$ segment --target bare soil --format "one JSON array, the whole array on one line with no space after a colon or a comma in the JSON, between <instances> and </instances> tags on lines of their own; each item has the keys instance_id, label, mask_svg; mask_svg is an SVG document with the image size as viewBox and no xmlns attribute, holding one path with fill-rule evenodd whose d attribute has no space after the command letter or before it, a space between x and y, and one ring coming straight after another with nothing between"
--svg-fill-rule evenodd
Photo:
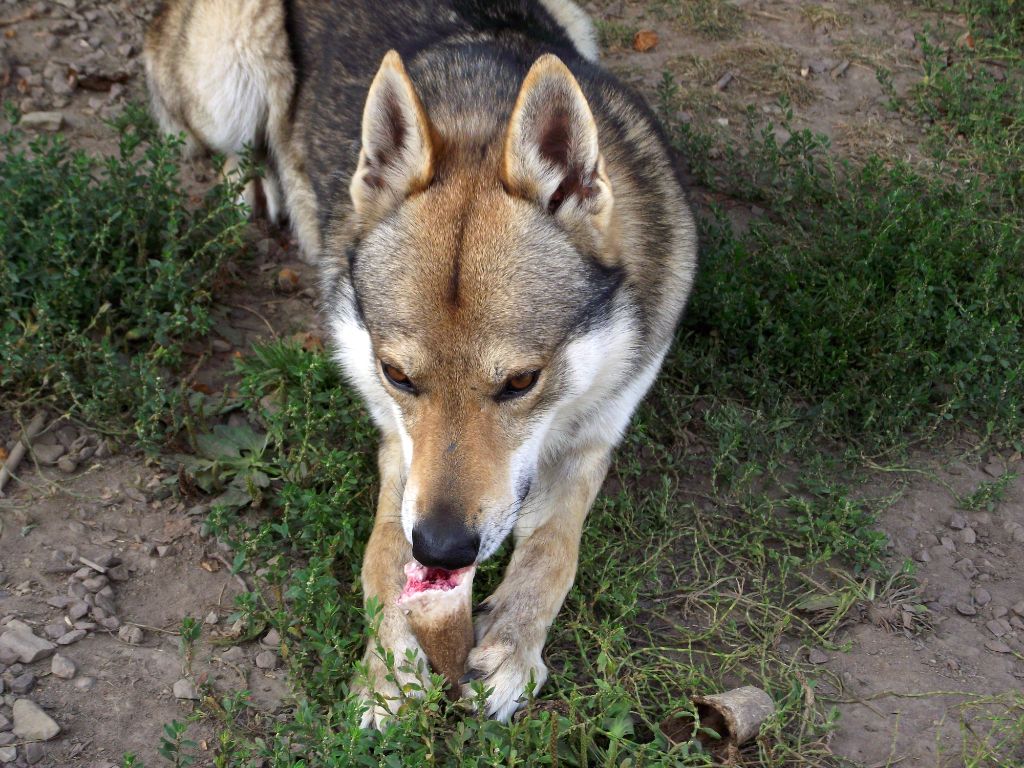
<instances>
[{"instance_id":1,"label":"bare soil","mask_svg":"<svg viewBox=\"0 0 1024 768\"><path fill-rule=\"evenodd\" d=\"M61 726L61 734L27 754L21 745L12 764L114 766L128 750L154 765L163 723L187 717L196 702L175 697L171 688L187 673L177 634L183 616L217 619L203 636L231 641L230 606L243 585L225 569L217 543L200 535L201 512L167 494L166 475L128 444L120 444L109 458L85 460L72 475L25 461L0 508L0 626L17 617L39 633L68 613L46 602L67 592L82 558L120 557L127 580L113 583L118 623L141 629L141 642L126 642L116 629L92 628L83 639L60 650L79 667L71 681L51 676L49 659L27 666L39 679L27 696L42 704ZM841 630L839 649L820 649L819 697L836 700L841 715L831 745L837 755L858 766L962 766L960 710L976 694L995 694L1024 687L1024 532L1024 470L1020 455L977 457L964 463L949 454L915 456L913 470L890 472L891 482L868 489L879 496L900 495L880 523L890 538L893 568L912 560L922 587L919 595L883 592ZM737 131L746 107L777 116L779 95L790 98L797 125L828 135L838 150L856 158L875 150L916 160L922 129L885 109L888 95L874 73L879 66L891 71L894 92L904 95L917 78L920 45L914 36L934 24L963 25L963 19L926 13L905 3L756 1L733 3L740 12L719 40L651 10L652 4L601 0L588 8L599 20L626 30L605 55L606 64L651 96L664 70L679 78L693 107L682 118ZM102 121L146 93L138 57L153 2L74 0L29 3L0 1L0 97L18 102L23 112L59 111L68 140L90 150L114 148L110 132ZM260 338L315 329L312 271L293 258L288 239L254 228L252 261L237 265L215 333L191 350L201 362L195 381L215 392L230 384L230 358ZM256 640L230 651L205 639L197 649L190 672L226 691L251 686L257 705L272 714L288 702L288 687L280 671L255 667ZM1006 472L1018 474L1002 503L975 513L958 509L958 499ZM281 295L274 288L277 270L285 265L300 274L299 292ZM638 29L655 29L659 43L646 54L632 51L629 34ZM12 716L10 686L19 669L0 665L5 684L0 723ZM0 442L10 447L18 430L8 414L0 416ZM187 168L193 184L212 178L210 167L198 160ZM207 720L189 733L204 745L214 728ZM915 601L931 609L925 621L906 616Z\"/></svg>"}]
</instances>

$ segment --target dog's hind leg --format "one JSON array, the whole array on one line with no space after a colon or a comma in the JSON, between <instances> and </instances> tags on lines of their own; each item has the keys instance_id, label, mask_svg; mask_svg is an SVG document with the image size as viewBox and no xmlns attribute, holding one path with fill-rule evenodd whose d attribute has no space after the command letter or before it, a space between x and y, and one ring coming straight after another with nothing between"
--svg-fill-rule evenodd
<instances>
[{"instance_id":1,"label":"dog's hind leg","mask_svg":"<svg viewBox=\"0 0 1024 768\"><path fill-rule=\"evenodd\" d=\"M523 702L528 684L532 681L536 692L546 680L547 672L541 656L548 629L558 613L575 577L583 522L603 482L610 460L610 446L599 446L571 458L571 471L564 476L565 466L559 466L552 476L562 475L546 492L539 488L543 507L525 514L515 526L515 548L503 580L495 592L482 603L476 629L477 645L471 652L467 663L468 677L479 680L492 690L487 703L487 715L506 722ZM467 686L462 692L466 696L473 695Z\"/></svg>"}]
</instances>

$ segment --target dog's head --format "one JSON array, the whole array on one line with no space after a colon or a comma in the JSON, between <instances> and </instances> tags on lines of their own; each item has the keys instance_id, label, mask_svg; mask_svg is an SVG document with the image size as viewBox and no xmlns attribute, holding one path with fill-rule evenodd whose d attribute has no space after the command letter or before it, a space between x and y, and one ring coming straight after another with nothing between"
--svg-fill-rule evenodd
<instances>
[{"instance_id":1,"label":"dog's head","mask_svg":"<svg viewBox=\"0 0 1024 768\"><path fill-rule=\"evenodd\" d=\"M600 385L605 358L616 354L612 315L622 279L614 229L613 198L591 109L575 78L557 57L544 55L530 68L505 125L473 133L488 122L467 118L453 130L450 115L443 130L433 125L397 53L388 53L369 91L363 119L361 156L350 187L354 210L348 259L354 317L335 321L342 363L368 400L379 424L401 437L406 473L400 518L416 558L425 565L454 569L491 555L511 529L530 490L552 431L569 431L564 404L582 402Z\"/></svg>"}]
</instances>

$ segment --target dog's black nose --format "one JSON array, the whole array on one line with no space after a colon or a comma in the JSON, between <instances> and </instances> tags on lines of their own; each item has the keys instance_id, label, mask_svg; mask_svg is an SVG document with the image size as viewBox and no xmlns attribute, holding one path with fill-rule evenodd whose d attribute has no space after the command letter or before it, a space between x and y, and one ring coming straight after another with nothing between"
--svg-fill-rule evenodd
<instances>
[{"instance_id":1,"label":"dog's black nose","mask_svg":"<svg viewBox=\"0 0 1024 768\"><path fill-rule=\"evenodd\" d=\"M412 534L412 548L414 557L421 565L449 570L454 570L471 565L475 561L479 551L480 539L479 535L471 529L448 506L440 506L415 525Z\"/></svg>"}]
</instances>

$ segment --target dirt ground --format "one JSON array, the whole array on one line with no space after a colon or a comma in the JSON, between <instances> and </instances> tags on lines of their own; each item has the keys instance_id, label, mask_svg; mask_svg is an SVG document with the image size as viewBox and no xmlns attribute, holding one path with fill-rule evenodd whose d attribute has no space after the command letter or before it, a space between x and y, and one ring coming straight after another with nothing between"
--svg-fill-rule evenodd
<instances>
[{"instance_id":1,"label":"dirt ground","mask_svg":"<svg viewBox=\"0 0 1024 768\"><path fill-rule=\"evenodd\" d=\"M177 683L186 672L177 632L185 615L211 622L205 635L231 641L230 606L243 585L228 573L216 542L201 535L202 511L174 500L162 473L129 445L115 445L78 461L71 471L27 462L0 508L0 633L13 620L24 621L41 637L66 638L78 622L86 634L57 649L78 668L70 680L54 675L51 658L25 665L1 658L0 761L12 764L112 766L129 750L154 766L163 723L187 717L195 704ZM871 608L854 613L838 637L839 647L816 651L810 660L819 664L818 697L836 701L841 715L831 746L837 755L858 766L962 765L959 708L975 694L994 694L1024 687L1024 470L1020 455L988 456L965 463L948 455L916 456L912 471L890 471L869 492L880 497L898 494L881 523L891 542L892 567L913 561L921 594L882 593ZM736 2L722 29L700 32L643 4L618 1L591 4L609 42L604 61L651 96L665 70L676 76L693 106L682 118L735 131L747 106L775 116L779 95L789 96L797 125L829 135L838 151L856 158L875 150L914 159L922 129L885 109L888 95L874 72L881 65L891 72L894 91L904 94L919 73L920 45L914 37L939 18L901 2ZM144 26L156 3L79 0L28 3L0 1L0 96L18 103L23 113L52 112L72 143L91 149L113 148L102 120L145 94L139 54ZM229 356L260 338L306 330L314 326L312 270L291 258L286 241L254 230L254 259L231 291L214 333L191 352L212 357L199 379L214 390L222 386ZM201 644L191 669L227 690L249 685L259 706L272 713L289 697L269 639L233 645ZM55 738L25 747L10 733L13 701L24 696L38 702L62 729ZM971 512L958 508L958 499L1006 473L1015 474L1003 503ZM40 443L54 453L78 439L95 450L102 442L79 425L58 422ZM300 274L299 292L284 296L272 288L277 271L285 265ZM656 29L659 43L646 54L632 50L632 33ZM10 447L17 429L8 414L0 416L0 441ZM917 600L931 609L923 624L905 609ZM188 171L199 181L210 172L199 162ZM101 573L80 558L110 571L109 583L94 581ZM202 724L192 737L210 739L212 726ZM949 15L943 21L956 29L964 20ZM71 619L79 603L88 611Z\"/></svg>"}]
</instances>

